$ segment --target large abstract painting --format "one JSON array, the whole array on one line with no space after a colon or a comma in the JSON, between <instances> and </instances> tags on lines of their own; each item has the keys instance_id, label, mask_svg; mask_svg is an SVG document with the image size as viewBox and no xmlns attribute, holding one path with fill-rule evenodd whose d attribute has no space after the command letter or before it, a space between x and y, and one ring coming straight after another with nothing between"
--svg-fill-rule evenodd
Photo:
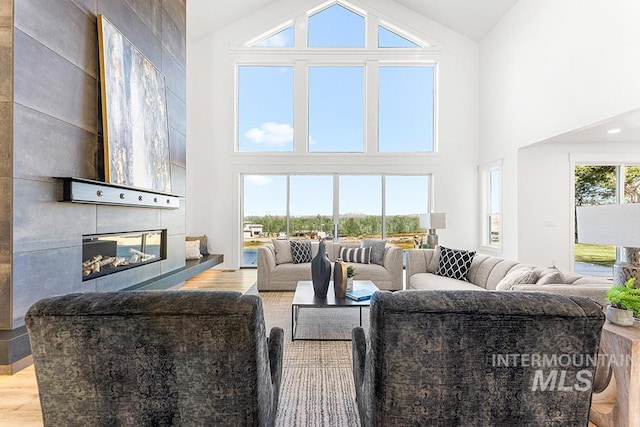
<instances>
[{"instance_id":1,"label":"large abstract painting","mask_svg":"<svg viewBox=\"0 0 640 427\"><path fill-rule=\"evenodd\" d=\"M163 74L125 37L104 16L98 15L102 101L102 115L105 160L105 178L107 182L170 193L171 189L168 129L165 79Z\"/></svg>"}]
</instances>

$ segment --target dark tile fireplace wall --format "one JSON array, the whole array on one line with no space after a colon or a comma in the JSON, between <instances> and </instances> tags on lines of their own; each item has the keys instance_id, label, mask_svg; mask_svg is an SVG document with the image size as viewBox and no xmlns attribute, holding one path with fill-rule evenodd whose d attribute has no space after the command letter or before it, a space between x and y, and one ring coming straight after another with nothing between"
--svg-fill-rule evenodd
<instances>
[{"instance_id":1,"label":"dark tile fireplace wall","mask_svg":"<svg viewBox=\"0 0 640 427\"><path fill-rule=\"evenodd\" d=\"M173 194L185 195L186 151L186 0L0 0L0 371L4 373L19 361L28 360L29 348L23 337L25 312L32 303L43 297L74 292L118 290L178 268L184 264L185 200L181 199L181 209L173 210L76 204L59 202L62 197L62 183L53 177L73 176L103 181L102 131L96 15L101 12L166 75ZM80 271L82 235L140 230L167 229L168 255L166 260L115 274L83 282Z\"/></svg>"}]
</instances>

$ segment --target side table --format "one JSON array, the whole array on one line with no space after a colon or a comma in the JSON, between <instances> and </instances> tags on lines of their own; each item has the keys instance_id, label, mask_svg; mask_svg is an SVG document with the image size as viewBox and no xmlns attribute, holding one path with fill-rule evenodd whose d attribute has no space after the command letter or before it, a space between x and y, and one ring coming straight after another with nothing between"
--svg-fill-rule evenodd
<instances>
[{"instance_id":1,"label":"side table","mask_svg":"<svg viewBox=\"0 0 640 427\"><path fill-rule=\"evenodd\" d=\"M589 420L599 427L616 427L620 426L633 427L640 427L640 327L636 325L629 327L618 326L606 321L602 333L600 347L609 363L611 371L609 383L601 392L593 394Z\"/></svg>"}]
</instances>

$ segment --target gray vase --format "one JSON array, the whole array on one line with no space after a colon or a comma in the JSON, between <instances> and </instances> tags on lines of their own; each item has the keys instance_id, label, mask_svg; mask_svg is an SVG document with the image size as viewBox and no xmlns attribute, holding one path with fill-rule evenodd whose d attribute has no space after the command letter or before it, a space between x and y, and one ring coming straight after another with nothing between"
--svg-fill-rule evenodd
<instances>
[{"instance_id":1,"label":"gray vase","mask_svg":"<svg viewBox=\"0 0 640 427\"><path fill-rule=\"evenodd\" d=\"M313 286L315 295L320 298L325 298L327 294L331 275L331 263L326 252L326 246L324 241L320 241L317 255L311 260L311 273Z\"/></svg>"}]
</instances>

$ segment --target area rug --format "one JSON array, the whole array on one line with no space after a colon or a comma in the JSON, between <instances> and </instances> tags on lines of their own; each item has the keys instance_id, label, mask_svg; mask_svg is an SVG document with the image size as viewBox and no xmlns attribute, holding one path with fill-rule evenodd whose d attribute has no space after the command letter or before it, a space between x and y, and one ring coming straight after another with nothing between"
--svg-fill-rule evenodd
<instances>
[{"instance_id":1,"label":"area rug","mask_svg":"<svg viewBox=\"0 0 640 427\"><path fill-rule=\"evenodd\" d=\"M293 292L261 292L267 330L275 326L284 328L285 334L285 344L283 366L283 377L281 386L279 406L276 422L277 426L359 426L352 371L351 341L291 341L291 303L293 299ZM355 308L323 309L314 309L306 308L300 311L297 336L330 338L335 337L350 337L352 327L359 323L359 310ZM368 324L368 309L363 309L363 324Z\"/></svg>"}]
</instances>

